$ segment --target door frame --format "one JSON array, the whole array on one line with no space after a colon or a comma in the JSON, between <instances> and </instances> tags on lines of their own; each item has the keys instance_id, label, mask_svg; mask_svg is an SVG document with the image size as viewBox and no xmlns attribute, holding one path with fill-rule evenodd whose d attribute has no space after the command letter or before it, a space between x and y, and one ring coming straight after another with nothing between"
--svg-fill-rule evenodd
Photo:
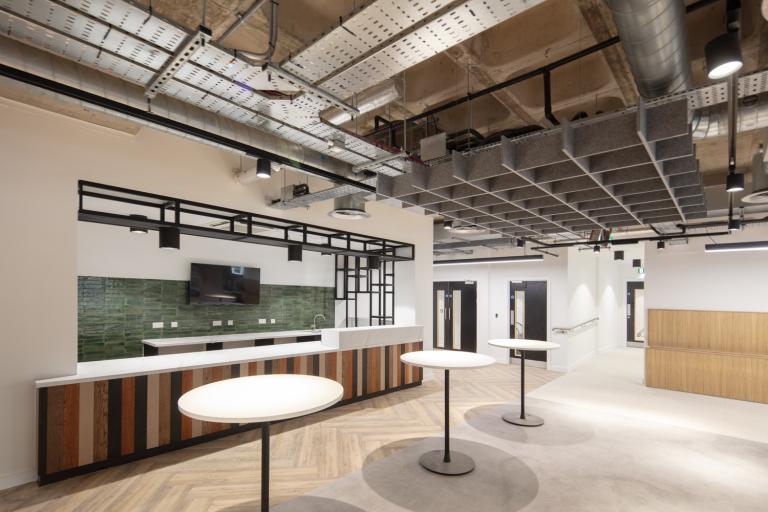
<instances>
[{"instance_id":1,"label":"door frame","mask_svg":"<svg viewBox=\"0 0 768 512\"><path fill-rule=\"evenodd\" d=\"M636 315L635 310L635 290L642 289L644 290L644 281L626 281L626 309L625 313L626 317L626 344L630 347L645 347L645 342L640 340L635 339L635 319ZM627 313L631 311L631 315Z\"/></svg>"}]
</instances>

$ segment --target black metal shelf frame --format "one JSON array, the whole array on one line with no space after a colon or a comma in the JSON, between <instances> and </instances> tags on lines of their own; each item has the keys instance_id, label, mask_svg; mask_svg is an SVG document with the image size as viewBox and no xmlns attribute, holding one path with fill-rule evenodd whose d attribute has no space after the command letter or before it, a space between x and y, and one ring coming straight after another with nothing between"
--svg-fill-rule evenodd
<instances>
[{"instance_id":1,"label":"black metal shelf frame","mask_svg":"<svg viewBox=\"0 0 768 512\"><path fill-rule=\"evenodd\" d=\"M359 304L361 296L368 296L368 325L393 325L395 321L395 260L380 260L378 267L370 268L368 259L363 266L362 258L358 256L335 255L336 266L335 271L335 300L345 302L345 327L357 327L361 318Z\"/></svg>"},{"instance_id":2,"label":"black metal shelf frame","mask_svg":"<svg viewBox=\"0 0 768 512\"><path fill-rule=\"evenodd\" d=\"M284 247L300 244L304 250L355 257L377 256L384 262L409 261L414 259L415 248L412 244L259 214L151 193L81 180L78 184L79 205L77 218L81 221L133 228L156 230L163 226L179 228L180 234L264 245ZM204 219L204 225L186 223L186 215ZM119 212L104 210L99 203L118 206ZM126 205L138 208L125 213ZM95 199L95 207L87 204Z\"/></svg>"}]
</instances>

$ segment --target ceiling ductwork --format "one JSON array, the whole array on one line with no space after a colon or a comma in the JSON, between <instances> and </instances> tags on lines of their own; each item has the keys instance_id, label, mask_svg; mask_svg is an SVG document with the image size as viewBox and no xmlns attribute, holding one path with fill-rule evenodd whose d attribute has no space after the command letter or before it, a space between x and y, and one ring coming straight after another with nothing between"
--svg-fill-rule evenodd
<instances>
[{"instance_id":1,"label":"ceiling ductwork","mask_svg":"<svg viewBox=\"0 0 768 512\"><path fill-rule=\"evenodd\" d=\"M402 96L402 86L400 81L392 79L384 82L373 87L350 99L349 102L355 105L360 114L366 113L386 105L401 98ZM321 115L326 121L334 125L346 123L352 119L352 115L348 112L333 107Z\"/></svg>"},{"instance_id":2,"label":"ceiling ductwork","mask_svg":"<svg viewBox=\"0 0 768 512\"><path fill-rule=\"evenodd\" d=\"M685 20L685 9L684 2L680 0L607 0L640 94L643 98L650 99L690 89L692 83Z\"/></svg>"},{"instance_id":3,"label":"ceiling ductwork","mask_svg":"<svg viewBox=\"0 0 768 512\"><path fill-rule=\"evenodd\" d=\"M367 218L370 216L366 211L364 194L354 194L334 199L334 208L329 212L329 216L339 219L354 220L358 220Z\"/></svg>"},{"instance_id":4,"label":"ceiling ductwork","mask_svg":"<svg viewBox=\"0 0 768 512\"><path fill-rule=\"evenodd\" d=\"M692 123L693 137L699 139L705 139L728 135L728 109L727 104L722 104L694 111ZM739 103L737 122L737 132L740 133L768 127L768 95L744 97Z\"/></svg>"}]
</instances>

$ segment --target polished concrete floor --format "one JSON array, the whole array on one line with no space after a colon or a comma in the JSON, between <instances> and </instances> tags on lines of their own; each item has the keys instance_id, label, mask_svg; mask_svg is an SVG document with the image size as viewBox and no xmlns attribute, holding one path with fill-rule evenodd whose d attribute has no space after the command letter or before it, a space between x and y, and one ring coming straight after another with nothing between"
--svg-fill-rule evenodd
<instances>
[{"instance_id":1,"label":"polished concrete floor","mask_svg":"<svg viewBox=\"0 0 768 512\"><path fill-rule=\"evenodd\" d=\"M519 382L519 367L502 365L451 374L451 420L456 448L474 456L478 469L463 477L443 477L426 472L416 463L421 452L441 446L443 399L441 374L419 387L281 424L273 428L272 457L272 507L279 511L467 511L506 510L649 511L767 510L768 482L767 406L646 388L642 384L642 350L628 349L602 354L565 376L533 367L526 370L530 409L547 419L544 427L528 429L501 422L500 413L515 409ZM254 431L43 487L31 484L0 493L0 510L71 511L258 510L260 441Z\"/></svg>"}]
</instances>

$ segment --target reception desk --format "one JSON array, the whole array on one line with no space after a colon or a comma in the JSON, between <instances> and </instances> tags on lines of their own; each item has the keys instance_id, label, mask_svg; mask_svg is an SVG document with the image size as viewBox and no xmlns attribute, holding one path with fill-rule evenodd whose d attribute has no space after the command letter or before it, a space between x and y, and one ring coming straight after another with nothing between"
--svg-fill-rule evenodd
<instances>
[{"instance_id":1,"label":"reception desk","mask_svg":"<svg viewBox=\"0 0 768 512\"><path fill-rule=\"evenodd\" d=\"M768 403L768 313L673 310L650 309L648 313L648 340L645 358L645 383L651 387L709 395L764 403Z\"/></svg>"},{"instance_id":2,"label":"reception desk","mask_svg":"<svg viewBox=\"0 0 768 512\"><path fill-rule=\"evenodd\" d=\"M180 414L177 405L178 398L188 390L215 381L241 376L282 373L316 375L334 379L344 386L344 395L341 405L421 384L422 370L401 364L399 355L422 349L421 326L382 326L323 330L319 341L174 354L80 363L76 374L37 381L38 395L38 474L40 483L44 483L181 448L200 442L252 428L259 425L229 425L193 420Z\"/></svg>"}]
</instances>

